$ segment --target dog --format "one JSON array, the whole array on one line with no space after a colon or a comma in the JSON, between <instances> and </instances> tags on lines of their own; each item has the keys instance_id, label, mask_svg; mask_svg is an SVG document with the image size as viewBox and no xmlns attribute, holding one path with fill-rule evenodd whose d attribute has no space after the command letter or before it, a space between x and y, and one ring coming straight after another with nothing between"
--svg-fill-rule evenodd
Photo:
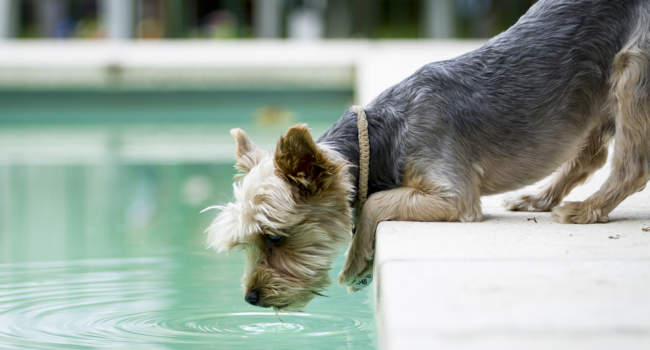
<instances>
[{"instance_id":1,"label":"dog","mask_svg":"<svg viewBox=\"0 0 650 350\"><path fill-rule=\"evenodd\" d=\"M240 171L234 182L234 202L216 208L221 210L207 230L209 246L223 252L240 246L248 256L243 281L245 301L253 305L281 310L301 310L330 283L328 273L338 252L350 241L339 282L355 291L367 285L373 266L375 230L379 222L389 220L422 221L481 221L480 196L519 189L555 172L551 185L540 193L523 196L506 204L510 210L549 211L559 223L589 224L607 222L609 213L629 195L644 188L650 175L650 2L646 0L539 0L513 26L475 50L454 59L427 64L401 82L388 89L362 109L349 110L315 142L305 125L292 126L280 139L273 155L253 144L240 128L231 131L236 143L236 168ZM610 139L616 139L610 176L598 191L584 201L561 203L564 196L606 162ZM362 152L370 147L365 170ZM367 200L361 198L360 188L367 188ZM358 137L367 130L368 141Z\"/></svg>"}]
</instances>

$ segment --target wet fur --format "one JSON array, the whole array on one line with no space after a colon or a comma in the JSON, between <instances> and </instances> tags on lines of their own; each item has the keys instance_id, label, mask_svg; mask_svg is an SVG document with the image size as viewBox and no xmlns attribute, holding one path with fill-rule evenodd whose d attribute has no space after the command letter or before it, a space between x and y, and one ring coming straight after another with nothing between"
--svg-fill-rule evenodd
<instances>
[{"instance_id":1,"label":"wet fur","mask_svg":"<svg viewBox=\"0 0 650 350\"><path fill-rule=\"evenodd\" d=\"M350 244L340 282L353 288L372 267L375 228L383 220L450 221L481 221L480 196L514 190L535 182L559 168L551 185L540 193L524 196L507 204L511 210L553 211L554 218L563 223L607 222L609 213L627 196L645 187L650 174L650 2L646 0L540 0L510 29L487 42L483 47L452 60L430 63L386 91L365 107L370 137L369 199L357 215L358 228ZM280 141L273 157L255 148L240 130L233 132L238 145L238 167L245 175L235 184L253 197L264 194L250 209L258 216L223 210L209 231L211 243L216 247L249 246L249 267L244 278L245 290L269 288L262 298L266 306L301 308L328 283L326 276L337 250L350 236L351 209L356 203L359 147L357 138L356 115L349 111L315 143L304 126L293 127ZM563 197L605 163L609 140L615 139L612 173L600 190L583 202L561 203ZM267 230L275 230L287 235L287 246L265 251L259 240ZM236 201L227 205L243 209L251 198L236 195ZM255 175L258 167L264 167L264 176ZM280 198L286 201L283 205L272 204ZM283 194L267 193L271 187ZM242 234L241 227L255 227ZM283 185L264 185L279 180ZM259 180L245 182L249 176Z\"/></svg>"}]
</instances>

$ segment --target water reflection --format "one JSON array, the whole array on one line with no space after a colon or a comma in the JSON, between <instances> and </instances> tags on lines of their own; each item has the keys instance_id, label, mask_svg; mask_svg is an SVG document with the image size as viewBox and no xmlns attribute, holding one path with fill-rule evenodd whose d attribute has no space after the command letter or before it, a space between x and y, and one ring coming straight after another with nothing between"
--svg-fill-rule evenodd
<instances>
[{"instance_id":1,"label":"water reflection","mask_svg":"<svg viewBox=\"0 0 650 350\"><path fill-rule=\"evenodd\" d=\"M204 249L202 231L212 217L198 214L199 210L209 204L229 199L233 170L231 164L184 163L163 165L124 164L46 165L13 164L0 166L0 187L2 191L0 250L0 344L8 349L131 348L136 347L170 349L201 348L292 349L369 349L374 347L374 325L370 291L349 295L343 287L333 286L327 292L328 298L317 298L304 313L277 314L247 305L243 300L240 284L243 262L243 254L218 255ZM332 272L333 281L342 264L341 256Z\"/></svg>"},{"instance_id":2,"label":"water reflection","mask_svg":"<svg viewBox=\"0 0 650 350\"><path fill-rule=\"evenodd\" d=\"M209 255L172 254L158 257L79 260L56 262L1 264L0 272L0 343L9 348L94 348L98 347L125 348L137 345L154 345L164 348L227 348L235 346L247 349L303 349L306 345L316 349L358 349L371 348L374 327L368 295L346 295L341 288L333 288L327 302L316 302L304 313L284 313L262 312L244 304L236 284L242 261L236 256L226 259Z\"/></svg>"},{"instance_id":3,"label":"water reflection","mask_svg":"<svg viewBox=\"0 0 650 350\"><path fill-rule=\"evenodd\" d=\"M266 91L112 89L104 90L63 89L0 91L0 309L0 346L4 349L81 349L100 348L123 349L234 349L373 349L374 327L370 291L348 295L343 287L334 286L327 291L328 298L316 298L303 313L279 314L245 304L240 284L244 261L241 253L218 255L204 248L204 230L211 218L210 214L198 215L201 208L231 199L233 142L228 134L229 127L244 127L255 142L270 149L290 122L308 122L317 136L350 104L351 90L274 89ZM342 263L341 257L332 272L333 280Z\"/></svg>"},{"instance_id":4,"label":"water reflection","mask_svg":"<svg viewBox=\"0 0 650 350\"><path fill-rule=\"evenodd\" d=\"M233 172L231 164L116 165L112 166L87 164L62 166L13 164L0 166L0 223L0 236L2 240L0 248L0 262L43 260L58 260L74 258L146 255L155 252L200 246L203 238L202 231L210 218L197 215L202 207L215 201L226 201L230 195L224 188L229 188Z\"/></svg>"}]
</instances>

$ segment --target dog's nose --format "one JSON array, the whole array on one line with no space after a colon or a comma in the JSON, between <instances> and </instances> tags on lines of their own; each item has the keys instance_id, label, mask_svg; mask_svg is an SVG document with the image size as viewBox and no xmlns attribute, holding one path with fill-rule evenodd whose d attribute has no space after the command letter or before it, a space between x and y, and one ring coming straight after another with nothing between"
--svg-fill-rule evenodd
<instances>
[{"instance_id":1,"label":"dog's nose","mask_svg":"<svg viewBox=\"0 0 650 350\"><path fill-rule=\"evenodd\" d=\"M258 305L259 301L259 292L256 290L251 290L245 294L245 299L249 304L254 305Z\"/></svg>"}]
</instances>

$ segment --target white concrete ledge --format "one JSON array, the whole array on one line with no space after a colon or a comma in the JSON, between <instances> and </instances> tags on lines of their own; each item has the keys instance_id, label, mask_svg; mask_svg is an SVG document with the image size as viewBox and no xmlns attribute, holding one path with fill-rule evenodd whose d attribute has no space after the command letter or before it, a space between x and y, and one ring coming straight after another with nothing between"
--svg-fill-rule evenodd
<instances>
[{"instance_id":1,"label":"white concrete ledge","mask_svg":"<svg viewBox=\"0 0 650 350\"><path fill-rule=\"evenodd\" d=\"M97 87L119 84L141 86L190 85L194 87L220 85L230 88L256 86L294 85L303 88L314 87L354 88L358 103L367 103L380 92L403 79L425 63L452 58L478 47L483 41L404 40L399 41L337 40L312 41L264 40L219 41L215 40L151 41L127 41L123 42L74 40L70 41L32 40L26 41L0 41L0 87L84 86Z\"/></svg>"},{"instance_id":2,"label":"white concrete ledge","mask_svg":"<svg viewBox=\"0 0 650 350\"><path fill-rule=\"evenodd\" d=\"M610 215L611 223L592 225L565 225L554 223L549 213L512 213L500 208L499 203L503 197L485 198L484 203L485 222L477 223L437 223L385 222L378 227L375 263L378 332L381 349L650 349L650 231L650 189L629 198ZM578 190L570 199L581 199L598 188L606 175L606 170L599 173L597 180Z\"/></svg>"}]
</instances>

